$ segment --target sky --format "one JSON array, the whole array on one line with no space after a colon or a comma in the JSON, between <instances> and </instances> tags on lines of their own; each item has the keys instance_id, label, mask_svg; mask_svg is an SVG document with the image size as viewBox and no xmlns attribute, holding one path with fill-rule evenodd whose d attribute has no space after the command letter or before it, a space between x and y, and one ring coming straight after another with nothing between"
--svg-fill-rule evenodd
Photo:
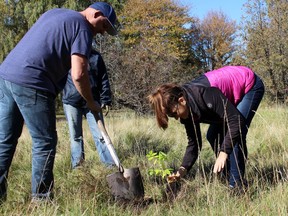
<instances>
[{"instance_id":1,"label":"sky","mask_svg":"<svg viewBox=\"0 0 288 216\"><path fill-rule=\"evenodd\" d=\"M244 13L243 9L243 5L248 1L246 0L179 0L180 4L189 7L189 15L197 17L202 20L206 15L208 12L212 10L217 11L221 10L225 14L231 19L236 21L238 25L239 24L240 24L241 17Z\"/></svg>"}]
</instances>

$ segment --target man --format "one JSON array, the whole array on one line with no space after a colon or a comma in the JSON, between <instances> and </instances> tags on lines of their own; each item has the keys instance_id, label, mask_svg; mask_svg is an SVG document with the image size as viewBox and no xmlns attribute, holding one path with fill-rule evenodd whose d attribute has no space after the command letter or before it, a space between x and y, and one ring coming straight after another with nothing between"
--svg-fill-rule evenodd
<instances>
[{"instance_id":1,"label":"man","mask_svg":"<svg viewBox=\"0 0 288 216\"><path fill-rule=\"evenodd\" d=\"M102 109L94 100L91 91L87 69L88 61L91 49L93 36L97 34L107 32L113 36L117 33L114 27L116 16L114 10L109 4L102 2L97 2L80 12L61 8L53 9L46 12L42 15L9 54L0 66L0 197L3 202L6 198L7 194L7 181L8 173L16 147L19 138L25 121L33 142L32 147L32 200L49 200L53 194L52 192L54 180L53 175L53 167L56 150L57 139L55 109L55 97L64 87L69 69L71 68L71 76L76 88L82 96L87 102L87 106L91 110L98 112Z\"/></svg>"},{"instance_id":2,"label":"man","mask_svg":"<svg viewBox=\"0 0 288 216\"><path fill-rule=\"evenodd\" d=\"M71 74L69 72L67 81L64 89L62 95L63 106L65 114L68 124L70 135L71 159L72 169L74 169L81 165L85 159L84 148L83 132L82 127L82 117L85 116L86 118L95 143L96 148L98 152L101 162L108 166L114 165L114 162L107 147L99 129L96 121L92 112L88 109L86 105L86 101L84 100L76 89L71 78ZM89 69L88 69L93 97L102 107L109 107L111 104L111 93L109 81L107 72L105 64L100 54L96 51L92 49L89 61ZM103 117L102 112L99 112L99 116L103 122Z\"/></svg>"}]
</instances>

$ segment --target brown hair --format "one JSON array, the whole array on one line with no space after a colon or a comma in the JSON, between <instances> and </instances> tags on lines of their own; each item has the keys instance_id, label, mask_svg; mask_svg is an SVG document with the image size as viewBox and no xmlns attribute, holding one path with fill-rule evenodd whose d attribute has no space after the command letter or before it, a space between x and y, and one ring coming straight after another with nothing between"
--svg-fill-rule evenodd
<instances>
[{"instance_id":1,"label":"brown hair","mask_svg":"<svg viewBox=\"0 0 288 216\"><path fill-rule=\"evenodd\" d=\"M159 127L166 129L168 126L168 118L167 113L171 112L171 109L178 103L178 99L182 96L183 96L183 91L178 85L170 83L172 84L164 84L159 87L153 92L148 96L148 99L152 109L154 110L156 117L157 122Z\"/></svg>"}]
</instances>

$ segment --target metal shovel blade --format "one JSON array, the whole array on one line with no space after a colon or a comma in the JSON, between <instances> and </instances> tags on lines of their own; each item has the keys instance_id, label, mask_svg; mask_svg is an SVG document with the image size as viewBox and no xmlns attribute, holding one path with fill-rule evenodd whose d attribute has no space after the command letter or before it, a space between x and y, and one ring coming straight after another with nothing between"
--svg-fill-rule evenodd
<instances>
[{"instance_id":1,"label":"metal shovel blade","mask_svg":"<svg viewBox=\"0 0 288 216\"><path fill-rule=\"evenodd\" d=\"M110 138L108 134L102 121L96 112L92 112L95 118L100 131L104 139L108 149L115 163L119 170L119 172L113 173L106 177L108 184L113 196L117 199L134 200L142 200L144 196L144 188L140 171L138 167L129 169L124 169L119 159L113 146Z\"/></svg>"},{"instance_id":2,"label":"metal shovel blade","mask_svg":"<svg viewBox=\"0 0 288 216\"><path fill-rule=\"evenodd\" d=\"M111 174L106 177L111 192L115 199L136 200L141 201L144 197L144 188L140 171L138 167L134 167L136 168L124 169L124 173L118 172Z\"/></svg>"}]
</instances>

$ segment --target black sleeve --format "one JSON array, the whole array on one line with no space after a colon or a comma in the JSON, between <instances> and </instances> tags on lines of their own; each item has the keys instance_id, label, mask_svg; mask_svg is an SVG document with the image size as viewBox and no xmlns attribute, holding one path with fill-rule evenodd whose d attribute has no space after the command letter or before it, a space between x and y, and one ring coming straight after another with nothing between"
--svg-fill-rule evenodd
<instances>
[{"instance_id":1,"label":"black sleeve","mask_svg":"<svg viewBox=\"0 0 288 216\"><path fill-rule=\"evenodd\" d=\"M240 140L241 136L244 130L246 130L245 122L244 118L234 105L230 102L224 94L217 88L211 87L212 88L207 88L203 96L206 103L211 112L218 116L221 122L227 124L227 130L223 142L220 147L220 151L222 151L228 154L232 152L233 147L233 143Z\"/></svg>"},{"instance_id":2,"label":"black sleeve","mask_svg":"<svg viewBox=\"0 0 288 216\"><path fill-rule=\"evenodd\" d=\"M101 54L96 51L95 50L91 56L90 55L89 64L90 68L89 72L90 78L90 82L94 99L102 104L109 105L111 104L111 93L109 80L107 71L105 63L101 55Z\"/></svg>"},{"instance_id":3,"label":"black sleeve","mask_svg":"<svg viewBox=\"0 0 288 216\"><path fill-rule=\"evenodd\" d=\"M185 120L182 121L182 122L185 126L187 136L188 140L188 146L186 147L186 151L183 158L181 166L182 166L188 171L191 169L198 157L200 151L202 147L202 140L201 135L200 124L196 122L193 123L193 122L190 117L189 119Z\"/></svg>"},{"instance_id":4,"label":"black sleeve","mask_svg":"<svg viewBox=\"0 0 288 216\"><path fill-rule=\"evenodd\" d=\"M111 105L112 100L111 97L111 93L110 84L106 67L105 63L102 57L100 55L99 58L98 66L99 74L99 80L101 80L101 83L99 83L100 95L101 104L110 105Z\"/></svg>"}]
</instances>

